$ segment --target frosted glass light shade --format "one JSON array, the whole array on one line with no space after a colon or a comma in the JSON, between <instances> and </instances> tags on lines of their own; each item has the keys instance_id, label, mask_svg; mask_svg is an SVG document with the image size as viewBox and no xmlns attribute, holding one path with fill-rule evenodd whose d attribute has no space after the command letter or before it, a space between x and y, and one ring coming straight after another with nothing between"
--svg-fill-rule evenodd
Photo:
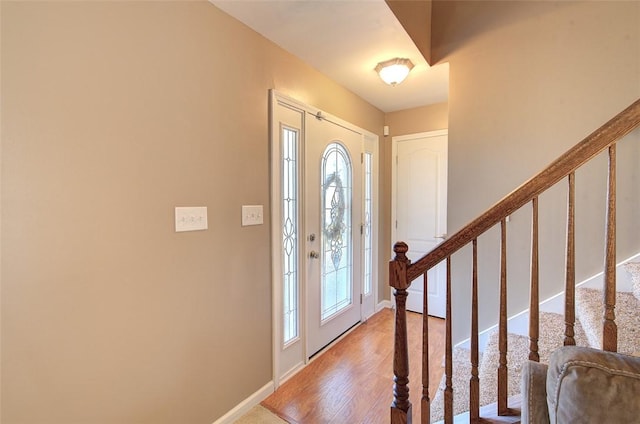
<instances>
[{"instance_id":1,"label":"frosted glass light shade","mask_svg":"<svg viewBox=\"0 0 640 424\"><path fill-rule=\"evenodd\" d=\"M375 69L376 71L384 82L390 85L395 85L401 83L408 75L410 71L414 66L412 62L408 59L399 58L395 58L378 64Z\"/></svg>"}]
</instances>

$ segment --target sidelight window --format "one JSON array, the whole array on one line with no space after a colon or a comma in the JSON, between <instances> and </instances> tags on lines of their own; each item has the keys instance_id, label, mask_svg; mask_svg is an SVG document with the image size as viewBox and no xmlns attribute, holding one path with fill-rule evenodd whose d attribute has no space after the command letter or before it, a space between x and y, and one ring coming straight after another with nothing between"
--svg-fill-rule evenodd
<instances>
[{"instance_id":1,"label":"sidelight window","mask_svg":"<svg viewBox=\"0 0 640 424\"><path fill-rule=\"evenodd\" d=\"M299 271L298 263L299 251L298 244L299 220L298 181L299 163L298 158L299 130L283 127L281 136L282 144L282 229L283 262L282 266L283 274L283 341L285 345L299 337Z\"/></svg>"},{"instance_id":2,"label":"sidelight window","mask_svg":"<svg viewBox=\"0 0 640 424\"><path fill-rule=\"evenodd\" d=\"M372 229L373 207L373 196L372 194L373 178L372 166L373 154L367 151L364 155L364 221L363 225L364 259L364 268L363 277L364 281L363 288L363 295L367 296L372 293L373 273L372 267L373 261L373 234Z\"/></svg>"}]
</instances>

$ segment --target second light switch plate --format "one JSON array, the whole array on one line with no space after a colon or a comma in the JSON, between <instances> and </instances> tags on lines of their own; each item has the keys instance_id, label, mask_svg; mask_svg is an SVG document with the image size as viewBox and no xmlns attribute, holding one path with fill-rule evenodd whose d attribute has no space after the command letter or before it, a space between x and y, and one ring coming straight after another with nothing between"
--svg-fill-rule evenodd
<instances>
[{"instance_id":1,"label":"second light switch plate","mask_svg":"<svg viewBox=\"0 0 640 424\"><path fill-rule=\"evenodd\" d=\"M259 225L263 224L263 205L242 205L242 226Z\"/></svg>"}]
</instances>

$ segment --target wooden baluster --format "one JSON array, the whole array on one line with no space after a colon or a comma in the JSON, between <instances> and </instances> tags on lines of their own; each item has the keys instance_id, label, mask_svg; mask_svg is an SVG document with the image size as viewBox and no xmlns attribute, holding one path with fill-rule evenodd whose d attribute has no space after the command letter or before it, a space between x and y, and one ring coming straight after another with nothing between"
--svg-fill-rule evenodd
<instances>
[{"instance_id":1,"label":"wooden baluster","mask_svg":"<svg viewBox=\"0 0 640 424\"><path fill-rule=\"evenodd\" d=\"M394 359L393 363L394 375L394 399L391 406L391 424L411 424L412 406L409 400L409 391L408 382L409 368L406 311L407 289L410 285L407 279L407 268L410 262L406 255L408 248L407 243L399 242L394 245L395 259L389 263L389 272L390 284L394 289L394 295L396 303L396 311L394 343Z\"/></svg>"},{"instance_id":2,"label":"wooden baluster","mask_svg":"<svg viewBox=\"0 0 640 424\"><path fill-rule=\"evenodd\" d=\"M604 300L605 306L603 328L603 350L617 352L617 326L615 322L616 282L616 172L616 144L609 146L608 186L607 197L606 227L605 231L606 245L604 270L605 282Z\"/></svg>"},{"instance_id":3,"label":"wooden baluster","mask_svg":"<svg viewBox=\"0 0 640 424\"><path fill-rule=\"evenodd\" d=\"M567 223L566 260L565 302L565 330L564 345L575 345L574 331L575 319L575 173L573 172L568 175L568 183L569 187L568 196Z\"/></svg>"},{"instance_id":4,"label":"wooden baluster","mask_svg":"<svg viewBox=\"0 0 640 424\"><path fill-rule=\"evenodd\" d=\"M472 243L473 250L472 267L472 310L471 333L471 367L470 390L470 422L475 423L481 422L479 412L480 406L479 393L480 395L479 384L479 373L478 369L479 365L478 326L478 282L477 239L474 239Z\"/></svg>"},{"instance_id":5,"label":"wooden baluster","mask_svg":"<svg viewBox=\"0 0 640 424\"><path fill-rule=\"evenodd\" d=\"M427 272L425 272L423 276L424 277L423 294L423 333L422 356L422 387L421 410L421 424L430 424L430 408L429 385L429 348L428 325L428 283Z\"/></svg>"},{"instance_id":6,"label":"wooden baluster","mask_svg":"<svg viewBox=\"0 0 640 424\"><path fill-rule=\"evenodd\" d=\"M451 257L446 257L446 316L445 333L445 378L444 401L444 418L445 424L453 424L453 398L452 375L452 334L451 291Z\"/></svg>"},{"instance_id":7,"label":"wooden baluster","mask_svg":"<svg viewBox=\"0 0 640 424\"><path fill-rule=\"evenodd\" d=\"M529 359L533 361L539 362L538 342L539 336L539 228L538 197L534 197L532 201L532 225L531 248L531 273L529 330L530 348Z\"/></svg>"},{"instance_id":8,"label":"wooden baluster","mask_svg":"<svg viewBox=\"0 0 640 424\"><path fill-rule=\"evenodd\" d=\"M499 355L498 378L498 397L497 401L498 407L498 415L507 415L509 412L507 402L508 393L507 380L508 376L507 363L507 291L506 244L507 240L506 233L506 219L501 219L501 258L500 281L500 295L499 318Z\"/></svg>"}]
</instances>

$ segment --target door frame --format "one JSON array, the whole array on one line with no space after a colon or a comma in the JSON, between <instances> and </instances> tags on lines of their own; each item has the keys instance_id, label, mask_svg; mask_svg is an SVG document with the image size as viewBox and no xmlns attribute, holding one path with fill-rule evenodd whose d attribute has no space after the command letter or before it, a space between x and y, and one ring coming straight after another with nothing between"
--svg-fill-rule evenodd
<instances>
[{"instance_id":1,"label":"door frame","mask_svg":"<svg viewBox=\"0 0 640 424\"><path fill-rule=\"evenodd\" d=\"M448 137L448 129L442 129L440 130L436 130L397 136L392 136L392 149L391 192L391 237L392 243L390 247L390 260L393 260L395 254L393 251L393 245L398 241L397 238L397 207L396 200L397 186L398 182L396 177L397 173L397 157L398 143L419 138L436 137L444 135ZM393 288L389 287L389 293L390 299L393 299Z\"/></svg>"},{"instance_id":2,"label":"door frame","mask_svg":"<svg viewBox=\"0 0 640 424\"><path fill-rule=\"evenodd\" d=\"M361 323L376 311L380 297L378 279L378 206L379 202L378 189L378 177L379 136L314 107L271 89L269 93L270 185L270 209L272 305L272 329L273 375L274 389L297 373L309 363L309 359L307 343L308 327L306 316L307 311L306 272L300 272L298 293L300 314L299 325L299 339L302 344L302 353L295 365L285 370L281 367L282 352L287 349L282 343L283 283L282 279L281 204L281 185L282 172L280 160L280 126L276 121L276 108L280 105L302 113L300 149L299 154L301 159L304 159L304 145L306 141L306 118L323 119L360 134L363 140L363 152L373 154L373 219L371 225L375 229L373 242L372 287L373 305L368 316L365 308L361 306ZM301 205L299 211L298 239L300 256L306 251L304 230L305 226L303 209L305 204L304 193L300 190L299 197ZM304 169L299 170L299 187L304 187ZM298 261L301 271L304 258L299 257Z\"/></svg>"}]
</instances>

